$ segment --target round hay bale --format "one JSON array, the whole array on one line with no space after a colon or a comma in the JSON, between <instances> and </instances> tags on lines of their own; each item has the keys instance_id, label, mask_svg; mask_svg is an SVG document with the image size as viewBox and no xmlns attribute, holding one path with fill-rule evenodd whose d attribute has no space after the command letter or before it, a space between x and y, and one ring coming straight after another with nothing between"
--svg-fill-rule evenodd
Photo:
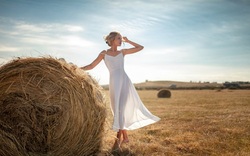
<instances>
[{"instance_id":1,"label":"round hay bale","mask_svg":"<svg viewBox=\"0 0 250 156\"><path fill-rule=\"evenodd\" d=\"M0 155L18 155L22 156L31 155L51 155L55 156L68 155L96 155L100 150L104 133L104 128L106 117L106 107L101 88L87 73L81 70L74 65L70 65L63 60L59 60L52 58L22 58L10 62L0 67Z\"/></svg>"},{"instance_id":2,"label":"round hay bale","mask_svg":"<svg viewBox=\"0 0 250 156\"><path fill-rule=\"evenodd\" d=\"M170 91L165 89L162 89L158 92L157 97L160 98L170 98L171 96L171 92Z\"/></svg>"}]
</instances>

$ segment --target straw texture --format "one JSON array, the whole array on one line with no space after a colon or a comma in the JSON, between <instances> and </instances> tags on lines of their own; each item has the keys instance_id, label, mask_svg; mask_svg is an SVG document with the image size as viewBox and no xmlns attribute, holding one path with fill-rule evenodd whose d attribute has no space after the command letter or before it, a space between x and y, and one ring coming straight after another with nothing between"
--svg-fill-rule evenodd
<instances>
[{"instance_id":1,"label":"straw texture","mask_svg":"<svg viewBox=\"0 0 250 156\"><path fill-rule=\"evenodd\" d=\"M23 58L14 60L0 67L0 155L8 156L9 155L49 155L53 156L87 155L96 155L100 150L104 133L104 129L106 114L105 101L100 87L95 80L86 73L75 66L71 64L66 63L63 59L59 60L49 57L45 58Z\"/></svg>"}]
</instances>

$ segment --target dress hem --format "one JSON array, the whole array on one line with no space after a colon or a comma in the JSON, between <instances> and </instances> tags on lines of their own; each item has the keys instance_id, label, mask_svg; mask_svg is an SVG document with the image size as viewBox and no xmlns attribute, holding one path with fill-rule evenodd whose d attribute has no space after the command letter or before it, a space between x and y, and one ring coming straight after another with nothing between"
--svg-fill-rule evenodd
<instances>
[{"instance_id":1,"label":"dress hem","mask_svg":"<svg viewBox=\"0 0 250 156\"><path fill-rule=\"evenodd\" d=\"M113 127L112 129L117 132L121 129L122 130L133 130L141 128L157 122L160 121L160 118L156 117L153 118L155 119L145 119L147 120L138 121L134 123L133 123L129 126L128 127L120 128L113 126Z\"/></svg>"}]
</instances>

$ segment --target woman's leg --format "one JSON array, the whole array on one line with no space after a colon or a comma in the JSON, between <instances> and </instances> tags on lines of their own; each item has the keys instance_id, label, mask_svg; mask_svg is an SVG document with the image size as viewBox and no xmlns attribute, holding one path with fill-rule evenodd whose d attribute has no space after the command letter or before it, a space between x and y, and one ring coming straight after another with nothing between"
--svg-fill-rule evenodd
<instances>
[{"instance_id":1,"label":"woman's leg","mask_svg":"<svg viewBox=\"0 0 250 156\"><path fill-rule=\"evenodd\" d=\"M119 130L117 133L117 137L113 146L113 150L120 150L120 147L122 135L122 130Z\"/></svg>"},{"instance_id":2,"label":"woman's leg","mask_svg":"<svg viewBox=\"0 0 250 156\"><path fill-rule=\"evenodd\" d=\"M117 137L118 141L120 141L122 137L122 130L119 130L117 133Z\"/></svg>"},{"instance_id":3,"label":"woman's leg","mask_svg":"<svg viewBox=\"0 0 250 156\"><path fill-rule=\"evenodd\" d=\"M125 143L129 142L128 135L127 136L127 131L126 130L122 130L123 138L123 142Z\"/></svg>"}]
</instances>

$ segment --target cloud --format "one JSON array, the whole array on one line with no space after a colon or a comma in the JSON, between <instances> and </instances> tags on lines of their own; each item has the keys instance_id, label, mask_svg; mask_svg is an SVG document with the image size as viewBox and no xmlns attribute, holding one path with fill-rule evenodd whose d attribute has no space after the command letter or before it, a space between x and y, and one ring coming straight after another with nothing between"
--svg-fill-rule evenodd
<instances>
[{"instance_id":1,"label":"cloud","mask_svg":"<svg viewBox=\"0 0 250 156\"><path fill-rule=\"evenodd\" d=\"M67 25L55 23L51 24L45 24L47 23L41 24L37 24L22 22L17 22L15 26L13 27L15 27L17 31L31 32L36 33L53 32L80 32L84 30L84 28L80 26L74 25Z\"/></svg>"},{"instance_id":2,"label":"cloud","mask_svg":"<svg viewBox=\"0 0 250 156\"><path fill-rule=\"evenodd\" d=\"M243 5L250 3L235 2L223 0L219 1L194 0L190 1L156 0L150 0L146 1L142 0L114 1L104 0L103 1L71 2L54 3L50 8L47 3L41 2L39 9L34 16L29 15L28 11L22 14L21 11L31 7L36 3L31 3L22 8L19 15L13 15L11 19L0 17L0 51L2 56L20 55L20 49L30 55L34 55L35 51L52 51L59 57L64 57L75 63L86 64L93 60L103 48L108 48L103 43L102 36L113 30L119 31L133 41L137 42L145 47L142 52L138 53L133 56L126 56L126 67L136 81L143 81L146 79L178 79L185 78L189 80L197 78L204 82L208 78L214 79L217 77L224 81L231 76L233 80L237 76L230 75L230 70L243 77L249 66L248 56L249 48L249 22L249 5ZM91 71L102 78L102 68ZM42 9L48 5L47 13L48 17L44 16ZM11 9L5 8L6 14L10 14ZM131 47L127 44L120 48L126 48ZM54 13L56 10L65 10L59 13Z\"/></svg>"},{"instance_id":3,"label":"cloud","mask_svg":"<svg viewBox=\"0 0 250 156\"><path fill-rule=\"evenodd\" d=\"M55 23L50 24L44 23L40 24L36 24L28 22L21 21L15 20L10 20L4 19L5 25L8 25L8 27L4 27L4 29L0 31L0 35L1 34L6 37L4 41L2 37L3 42L3 44L9 37L12 42L8 42L8 47L4 44L0 45L0 50L3 51L16 51L18 50L17 45L21 45L30 46L30 47L39 45L40 46L72 46L83 47L92 46L95 44L87 40L82 37L80 32L84 31L84 28L80 26L76 25L61 24ZM13 44L10 43L15 43Z\"/></svg>"},{"instance_id":4,"label":"cloud","mask_svg":"<svg viewBox=\"0 0 250 156\"><path fill-rule=\"evenodd\" d=\"M194 47L191 45L187 46L186 45L182 46L175 46L157 47L145 47L141 53L141 54L143 59L139 60L140 63L153 65L154 66L158 66L175 64L186 64L192 62L195 54L195 47ZM135 60L138 58L130 58L132 59L130 63L134 63L139 62Z\"/></svg>"},{"instance_id":5,"label":"cloud","mask_svg":"<svg viewBox=\"0 0 250 156\"><path fill-rule=\"evenodd\" d=\"M24 33L30 32L28 33L40 33L49 31L48 26L45 25L41 26L31 24L23 23L25 24L21 24L15 25L15 27L16 31Z\"/></svg>"},{"instance_id":6,"label":"cloud","mask_svg":"<svg viewBox=\"0 0 250 156\"><path fill-rule=\"evenodd\" d=\"M67 25L64 26L68 31L73 32L80 32L84 30L81 26Z\"/></svg>"},{"instance_id":7,"label":"cloud","mask_svg":"<svg viewBox=\"0 0 250 156\"><path fill-rule=\"evenodd\" d=\"M129 21L121 22L121 24L111 24L110 27L111 30L116 30L123 33L124 34L131 36L135 36L146 31L148 25L144 22L142 21L133 20Z\"/></svg>"},{"instance_id":8,"label":"cloud","mask_svg":"<svg viewBox=\"0 0 250 156\"><path fill-rule=\"evenodd\" d=\"M10 46L0 45L0 52L15 52L19 50L19 48Z\"/></svg>"},{"instance_id":9,"label":"cloud","mask_svg":"<svg viewBox=\"0 0 250 156\"><path fill-rule=\"evenodd\" d=\"M94 43L89 41L77 36L73 36L73 35L71 36L62 36L60 39L59 37L59 41L63 41L60 43L65 42L63 43L69 46L73 46L84 47L93 46L94 44Z\"/></svg>"},{"instance_id":10,"label":"cloud","mask_svg":"<svg viewBox=\"0 0 250 156\"><path fill-rule=\"evenodd\" d=\"M19 34L40 33L52 33L50 32L57 33L63 33L61 32L67 33L82 32L85 30L82 26L70 24L52 23L35 23L19 20L8 18L0 17L0 23L1 21L0 29L0 33L8 34L12 35ZM12 32L14 31L15 33Z\"/></svg>"},{"instance_id":11,"label":"cloud","mask_svg":"<svg viewBox=\"0 0 250 156\"><path fill-rule=\"evenodd\" d=\"M0 18L0 21L3 21L3 25L0 25L0 36L1 34L0 43L0 57L1 55L0 64L1 64L6 62L14 57L33 57L44 56L48 55L56 57L63 57L75 63L81 63L81 60L77 58L82 56L82 51L88 47L95 47L95 43L89 40L84 37L85 29L81 26L73 24L47 23L36 23L28 22L17 20Z\"/></svg>"},{"instance_id":12,"label":"cloud","mask_svg":"<svg viewBox=\"0 0 250 156\"><path fill-rule=\"evenodd\" d=\"M92 46L95 44L78 36L71 35L53 36L54 35L48 36L43 36L31 35L33 36L25 37L20 38L20 41L24 43L23 44L37 45L44 46L63 46L61 47L70 46L85 47Z\"/></svg>"}]
</instances>

